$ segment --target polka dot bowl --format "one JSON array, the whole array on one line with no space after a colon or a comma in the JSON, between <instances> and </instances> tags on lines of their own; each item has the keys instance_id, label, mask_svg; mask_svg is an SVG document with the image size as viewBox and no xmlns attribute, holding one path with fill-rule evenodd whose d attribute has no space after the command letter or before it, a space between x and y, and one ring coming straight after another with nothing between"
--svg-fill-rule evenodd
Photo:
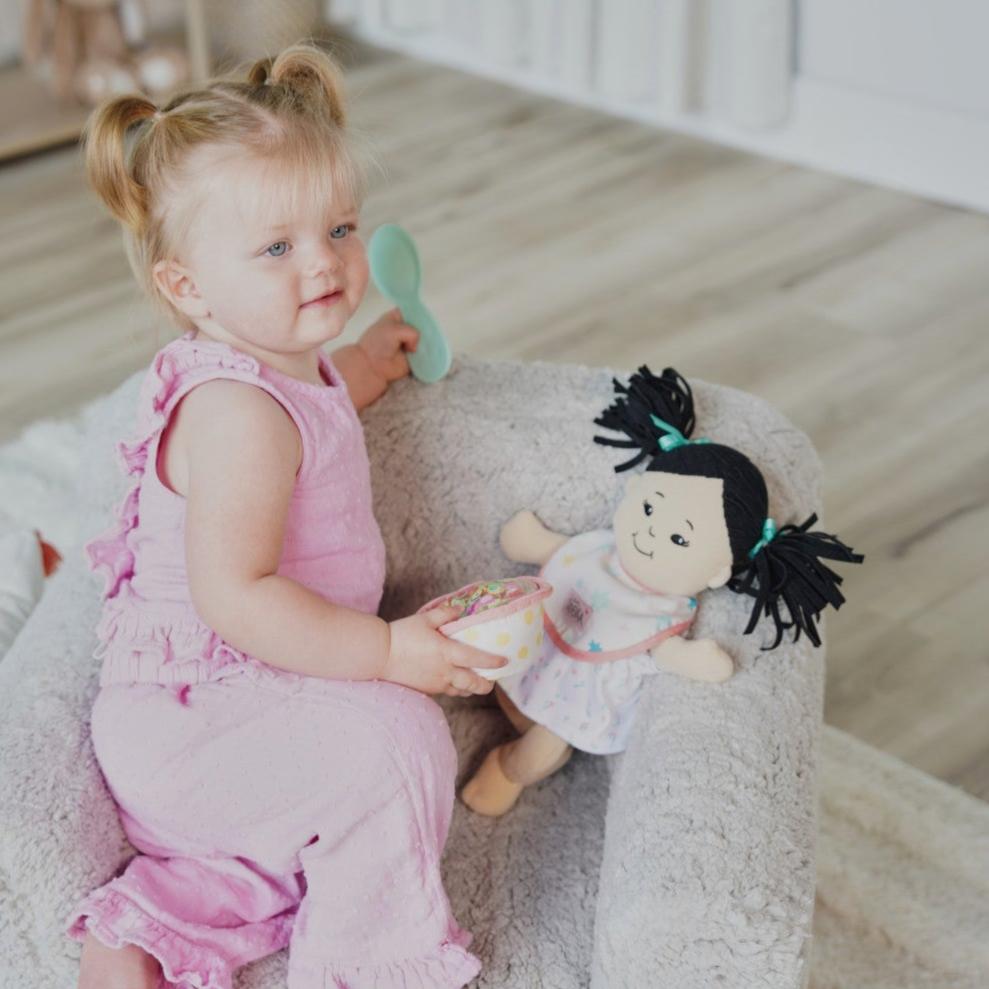
<instances>
[{"instance_id":1,"label":"polka dot bowl","mask_svg":"<svg viewBox=\"0 0 989 989\"><path fill-rule=\"evenodd\" d=\"M446 605L460 609L463 616L440 627L439 631L456 640L485 651L504 656L510 660L509 665L495 670L478 668L474 671L487 679L496 680L515 675L527 669L543 644L543 602L552 592L551 584L537 577L517 577L491 581L479 581L437 598L420 608L420 612Z\"/></svg>"}]
</instances>

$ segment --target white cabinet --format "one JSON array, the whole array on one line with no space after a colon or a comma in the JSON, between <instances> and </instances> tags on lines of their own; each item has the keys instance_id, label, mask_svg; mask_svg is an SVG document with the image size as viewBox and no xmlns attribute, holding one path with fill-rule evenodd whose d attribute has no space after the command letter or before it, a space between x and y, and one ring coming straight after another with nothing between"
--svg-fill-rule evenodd
<instances>
[{"instance_id":1,"label":"white cabinet","mask_svg":"<svg viewBox=\"0 0 989 989\"><path fill-rule=\"evenodd\" d=\"M799 74L806 78L855 90L926 109L989 116L989 4L984 0L800 0L797 64Z\"/></svg>"}]
</instances>

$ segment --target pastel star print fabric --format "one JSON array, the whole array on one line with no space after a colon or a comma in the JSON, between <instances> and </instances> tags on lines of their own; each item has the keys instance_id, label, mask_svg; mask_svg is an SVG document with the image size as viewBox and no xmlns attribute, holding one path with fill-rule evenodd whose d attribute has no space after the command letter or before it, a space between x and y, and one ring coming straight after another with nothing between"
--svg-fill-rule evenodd
<instances>
[{"instance_id":1,"label":"pastel star print fabric","mask_svg":"<svg viewBox=\"0 0 989 989\"><path fill-rule=\"evenodd\" d=\"M540 574L553 585L553 592L545 603L545 636L540 653L528 671L500 682L503 689L525 715L553 731L580 750L600 755L624 750L643 680L658 670L648 651L668 636L685 633L696 614L697 601L693 598L658 594L639 585L621 567L611 530L595 530L572 538L557 551Z\"/></svg>"}]
</instances>

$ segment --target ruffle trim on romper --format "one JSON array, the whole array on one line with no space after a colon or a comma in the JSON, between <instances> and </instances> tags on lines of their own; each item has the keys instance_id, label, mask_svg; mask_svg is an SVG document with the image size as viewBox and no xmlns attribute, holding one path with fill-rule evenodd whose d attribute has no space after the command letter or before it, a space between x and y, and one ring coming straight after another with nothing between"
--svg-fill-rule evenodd
<instances>
[{"instance_id":1,"label":"ruffle trim on romper","mask_svg":"<svg viewBox=\"0 0 989 989\"><path fill-rule=\"evenodd\" d=\"M104 599L116 598L123 583L131 581L134 571L134 555L126 537L138 524L138 500L141 483L147 466L149 447L165 427L173 397L182 385L186 373L201 368L221 368L241 372L245 377L256 378L260 373L260 365L252 357L231 350L212 349L187 338L183 338L181 347L173 345L164 348L156 355L143 384L140 405L144 413L143 421L139 425L139 438L132 442L120 442L117 448L124 471L135 479L117 510L115 524L103 534L85 545L92 571L103 570L105 579Z\"/></svg>"},{"instance_id":2,"label":"ruffle trim on romper","mask_svg":"<svg viewBox=\"0 0 989 989\"><path fill-rule=\"evenodd\" d=\"M106 600L96 631L98 642L94 655L102 661L111 656L113 679L131 682L187 683L200 681L205 667L213 673L231 666L256 662L244 653L231 646L193 614L186 604L175 605L173 616L169 616L167 605L156 601L153 618L144 606L144 600L128 582L122 583L116 597Z\"/></svg>"},{"instance_id":3,"label":"ruffle trim on romper","mask_svg":"<svg viewBox=\"0 0 989 989\"><path fill-rule=\"evenodd\" d=\"M314 989L462 989L482 970L480 961L466 950L472 939L470 934L453 925L447 940L441 943L435 955L427 958L404 959L380 964L339 966L321 964L317 965L296 962L289 956L290 981Z\"/></svg>"},{"instance_id":4,"label":"ruffle trim on romper","mask_svg":"<svg viewBox=\"0 0 989 989\"><path fill-rule=\"evenodd\" d=\"M260 377L260 365L251 357L228 348L193 341L188 335L162 349L156 356L143 383L140 401L142 416L136 441L118 443L117 451L124 470L134 481L116 510L116 520L108 530L85 545L91 571L104 575L103 613L96 631L99 643L96 656L103 659L117 636L130 656L114 657L133 669L134 679L148 679L140 676L142 670L153 673L160 665L171 664L167 680L182 680L182 659L201 670L203 659L213 667L244 661L246 656L222 641L209 627L190 617L188 607L176 608L175 622L168 624L148 618L139 594L131 586L136 560L130 537L139 522L139 496L151 446L166 426L175 395L187 383L187 376L200 370L226 369L251 382Z\"/></svg>"},{"instance_id":5,"label":"ruffle trim on romper","mask_svg":"<svg viewBox=\"0 0 989 989\"><path fill-rule=\"evenodd\" d=\"M104 887L95 891L86 898L68 929L69 936L81 942L88 931L106 946L114 949L133 944L154 957L161 966L166 986L179 986L183 989L232 989L232 970L251 960L281 949L288 943L295 915L288 915L272 929L272 943L265 949L252 951L250 957L228 961L165 926L119 892Z\"/></svg>"}]
</instances>

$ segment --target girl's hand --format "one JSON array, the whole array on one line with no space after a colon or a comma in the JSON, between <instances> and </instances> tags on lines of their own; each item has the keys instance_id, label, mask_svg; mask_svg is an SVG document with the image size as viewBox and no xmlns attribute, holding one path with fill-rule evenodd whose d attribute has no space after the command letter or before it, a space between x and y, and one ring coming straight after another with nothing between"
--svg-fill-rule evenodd
<instances>
[{"instance_id":1,"label":"girl's hand","mask_svg":"<svg viewBox=\"0 0 989 989\"><path fill-rule=\"evenodd\" d=\"M465 696L489 693L495 684L473 672L471 667L497 669L507 665L508 659L482 651L448 638L437 630L442 625L461 616L455 608L440 607L421 614L413 615L390 623L390 650L380 678L404 685L428 694L447 694L451 696Z\"/></svg>"},{"instance_id":2,"label":"girl's hand","mask_svg":"<svg viewBox=\"0 0 989 989\"><path fill-rule=\"evenodd\" d=\"M387 390L391 382L408 375L410 370L406 353L417 350L419 338L418 330L402 321L400 310L396 308L386 313L367 329L355 344L348 344L333 352L333 359L338 371L344 380L355 408L360 411L379 399Z\"/></svg>"},{"instance_id":3,"label":"girl's hand","mask_svg":"<svg viewBox=\"0 0 989 989\"><path fill-rule=\"evenodd\" d=\"M399 308L394 308L382 316L361 335L357 345L363 350L373 371L383 379L386 385L409 374L409 366L406 352L416 352L420 333L415 328L403 322Z\"/></svg>"}]
</instances>

